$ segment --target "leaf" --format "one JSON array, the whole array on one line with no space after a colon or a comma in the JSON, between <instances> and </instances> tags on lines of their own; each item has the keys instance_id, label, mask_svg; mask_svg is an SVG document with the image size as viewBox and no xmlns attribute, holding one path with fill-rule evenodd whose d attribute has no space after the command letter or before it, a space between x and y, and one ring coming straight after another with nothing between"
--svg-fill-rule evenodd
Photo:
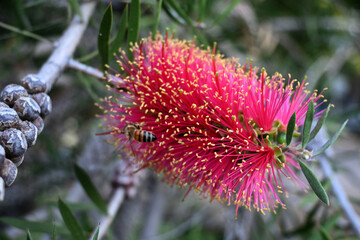
<instances>
[{"instance_id":1,"label":"leaf","mask_svg":"<svg viewBox=\"0 0 360 240\"><path fill-rule=\"evenodd\" d=\"M66 204L60 198L58 201L58 206L63 219L66 226L70 232L74 239L79 240L84 240L86 239L82 229L79 223L74 216Z\"/></svg>"},{"instance_id":2,"label":"leaf","mask_svg":"<svg viewBox=\"0 0 360 240\"><path fill-rule=\"evenodd\" d=\"M28 221L28 220L21 219L10 217L2 217L1 216L0 221L8 225L10 225L23 230L29 229L32 232L49 233L51 228L53 227L51 223L45 222ZM66 228L62 227L60 228L59 226L58 230L60 230L58 232L62 234L67 234L69 233Z\"/></svg>"},{"instance_id":3,"label":"leaf","mask_svg":"<svg viewBox=\"0 0 360 240\"><path fill-rule=\"evenodd\" d=\"M198 22L203 22L206 12L207 8L206 9L207 1L208 0L200 0L199 5L199 13Z\"/></svg>"},{"instance_id":4,"label":"leaf","mask_svg":"<svg viewBox=\"0 0 360 240\"><path fill-rule=\"evenodd\" d=\"M326 119L331 106L332 105L328 105L327 109L324 112L318 120L316 125L312 131L311 132L309 141L310 141L315 138L315 137L320 130L324 123Z\"/></svg>"},{"instance_id":5,"label":"leaf","mask_svg":"<svg viewBox=\"0 0 360 240\"><path fill-rule=\"evenodd\" d=\"M298 204L299 207L303 207L307 205L311 204L316 201L317 201L318 197L317 196L313 191L312 193L310 193L306 196L302 198L302 199ZM322 181L322 185L326 191L329 189L330 185L330 181L328 180L323 182Z\"/></svg>"},{"instance_id":6,"label":"leaf","mask_svg":"<svg viewBox=\"0 0 360 240\"><path fill-rule=\"evenodd\" d=\"M3 28L21 35L37 40L50 43L52 44L53 43L49 40L41 36L25 30L22 30L16 27L12 26L0 21L0 28Z\"/></svg>"},{"instance_id":7,"label":"leaf","mask_svg":"<svg viewBox=\"0 0 360 240\"><path fill-rule=\"evenodd\" d=\"M342 213L343 212L339 211L332 216L328 217L324 223L323 224L323 228L328 231L332 230L336 225L339 219L342 215Z\"/></svg>"},{"instance_id":8,"label":"leaf","mask_svg":"<svg viewBox=\"0 0 360 240\"><path fill-rule=\"evenodd\" d=\"M152 35L153 40L155 40L156 34L157 32L160 19L160 15L162 6L162 0L158 0L158 6L156 11L155 20L154 26L153 30Z\"/></svg>"},{"instance_id":9,"label":"leaf","mask_svg":"<svg viewBox=\"0 0 360 240\"><path fill-rule=\"evenodd\" d=\"M324 227L320 225L319 228L320 232L319 230L321 236L323 240L330 240L332 239L329 234Z\"/></svg>"},{"instance_id":10,"label":"leaf","mask_svg":"<svg viewBox=\"0 0 360 240\"><path fill-rule=\"evenodd\" d=\"M315 157L320 155L321 154L336 141L339 136L345 127L348 121L349 120L346 120L334 135L320 148L319 152L313 155L312 157Z\"/></svg>"},{"instance_id":11,"label":"leaf","mask_svg":"<svg viewBox=\"0 0 360 240\"><path fill-rule=\"evenodd\" d=\"M31 24L26 14L24 7L23 1L21 0L14 0L16 1L12 1L15 5L16 12L18 16L18 18L21 24L21 28L30 29L31 29Z\"/></svg>"},{"instance_id":12,"label":"leaf","mask_svg":"<svg viewBox=\"0 0 360 240\"><path fill-rule=\"evenodd\" d=\"M179 16L181 16L181 17L188 25L192 27L194 26L193 23L192 19L189 17L177 3L176 1L172 0L166 0L166 1Z\"/></svg>"},{"instance_id":13,"label":"leaf","mask_svg":"<svg viewBox=\"0 0 360 240\"><path fill-rule=\"evenodd\" d=\"M126 30L128 26L128 4L127 4L124 10L120 19L120 25L115 38L111 47L110 53L111 55L118 51L119 47L120 47L124 40Z\"/></svg>"},{"instance_id":14,"label":"leaf","mask_svg":"<svg viewBox=\"0 0 360 240\"><path fill-rule=\"evenodd\" d=\"M295 129L296 119L296 112L294 112L290 119L288 123L286 134L286 144L287 146L290 145L293 135Z\"/></svg>"},{"instance_id":15,"label":"leaf","mask_svg":"<svg viewBox=\"0 0 360 240\"><path fill-rule=\"evenodd\" d=\"M130 10L129 20L128 37L128 45L129 43L128 52L128 56L131 56L130 47L131 46L130 43L134 43L138 41L140 26L140 0L133 0L131 1Z\"/></svg>"},{"instance_id":16,"label":"leaf","mask_svg":"<svg viewBox=\"0 0 360 240\"><path fill-rule=\"evenodd\" d=\"M303 128L302 144L302 148L305 148L309 141L311 128L313 120L314 114L314 104L312 99L309 104Z\"/></svg>"},{"instance_id":17,"label":"leaf","mask_svg":"<svg viewBox=\"0 0 360 240\"><path fill-rule=\"evenodd\" d=\"M233 0L224 11L224 12L217 16L211 26L215 26L217 24L227 16L233 9L241 0Z\"/></svg>"},{"instance_id":18,"label":"leaf","mask_svg":"<svg viewBox=\"0 0 360 240\"><path fill-rule=\"evenodd\" d=\"M108 64L109 60L109 46L110 34L112 26L113 16L113 14L112 7L111 2L108 7L106 9L103 16L101 21L100 26L98 37L98 48L99 54L101 58L101 66L103 70L104 72L106 68L106 64Z\"/></svg>"},{"instance_id":19,"label":"leaf","mask_svg":"<svg viewBox=\"0 0 360 240\"><path fill-rule=\"evenodd\" d=\"M78 179L88 196L93 202L102 212L107 213L107 207L96 188L93 184L90 177L88 175L81 167L74 163L74 167L75 173Z\"/></svg>"},{"instance_id":20,"label":"leaf","mask_svg":"<svg viewBox=\"0 0 360 240\"><path fill-rule=\"evenodd\" d=\"M329 200L326 192L324 188L321 184L320 182L313 172L299 159L296 160L299 162L302 171L310 185L314 192L318 197L318 198L326 204L329 205Z\"/></svg>"},{"instance_id":21,"label":"leaf","mask_svg":"<svg viewBox=\"0 0 360 240\"><path fill-rule=\"evenodd\" d=\"M98 238L99 231L100 227L100 225L98 225L94 234L91 240L97 240Z\"/></svg>"},{"instance_id":22,"label":"leaf","mask_svg":"<svg viewBox=\"0 0 360 240\"><path fill-rule=\"evenodd\" d=\"M26 232L27 232L27 240L32 240L32 237L30 232L28 228Z\"/></svg>"},{"instance_id":23,"label":"leaf","mask_svg":"<svg viewBox=\"0 0 360 240\"><path fill-rule=\"evenodd\" d=\"M78 0L68 0L70 6L73 11L80 16L81 20L83 20L83 16L79 5Z\"/></svg>"},{"instance_id":24,"label":"leaf","mask_svg":"<svg viewBox=\"0 0 360 240\"><path fill-rule=\"evenodd\" d=\"M53 225L52 238L52 240L56 240L56 225L54 221Z\"/></svg>"},{"instance_id":25,"label":"leaf","mask_svg":"<svg viewBox=\"0 0 360 240\"><path fill-rule=\"evenodd\" d=\"M178 12L175 12L167 2L168 1L163 1L162 7L163 9L172 20L178 24L183 25L185 25L186 24L184 20L176 13Z\"/></svg>"}]
</instances>

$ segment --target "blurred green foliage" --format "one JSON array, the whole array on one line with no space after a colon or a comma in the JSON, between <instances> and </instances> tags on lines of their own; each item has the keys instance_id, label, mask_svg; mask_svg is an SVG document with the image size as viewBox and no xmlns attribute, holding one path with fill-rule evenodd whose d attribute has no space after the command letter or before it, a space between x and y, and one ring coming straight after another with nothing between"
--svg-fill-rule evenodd
<instances>
[{"instance_id":1,"label":"blurred green foliage","mask_svg":"<svg viewBox=\"0 0 360 240\"><path fill-rule=\"evenodd\" d=\"M330 88L324 94L336 107L329 112L330 130L338 129L340 121L350 118L348 128L353 132L360 132L360 0L309 0L301 1L269 0L228 0L224 1L210 0L145 0L141 1L112 1L113 27L109 29L109 38L104 41L110 45L104 50L98 51L97 43L101 20L110 1L100 1L80 45L73 57L98 69L110 55L109 65L116 69L116 64L112 56L117 48L127 49L129 42L158 31L163 35L167 29L181 39L191 39L195 38L205 49L216 41L218 50L227 57L237 57L242 64L246 58L253 59L256 66L266 68L269 74L279 72L286 76L291 73L292 77L302 80L306 74L311 88ZM28 153L26 161L19 169L19 176L12 191L6 191L7 198L0 208L0 216L21 216L45 205L47 209L54 209L54 196L66 196L66 185L73 181L72 163L86 147L88 137L94 134L88 130L95 128L94 117L99 111L92 103L105 95L104 84L93 78L68 69L51 92L55 110L48 120L45 131L41 134L35 147ZM21 77L29 73L36 73L52 51L56 39L64 32L81 1L27 0L16 0L0 2L0 89L10 83L17 83ZM306 210L302 219L296 211L282 211L265 219L256 213L249 234L249 239L282 239L286 238L307 239L349 239L355 235L348 223L344 225L344 215L334 200L331 209L325 209L313 201L308 201L305 206ZM0 218L2 222L24 230L20 237L12 237L0 232L0 239L24 239L28 228L33 239L38 239L45 230L50 237L53 232L53 217L51 213L43 222L29 222L8 218ZM222 222L221 230L215 231L200 223L190 227L178 239L221 239L226 231L226 223ZM97 209L80 202L80 208L69 204L68 214L76 212L75 218L86 233L95 230L98 223L89 215ZM162 233L175 229L180 218L165 216L167 222L161 225ZM68 236L63 222L57 219L60 223L56 225L56 234ZM285 225L288 217L297 223L296 227ZM137 2L141 8L134 8L131 2ZM133 234L136 240L140 232L134 230ZM7 225L1 225L0 229L5 229Z\"/></svg>"}]
</instances>

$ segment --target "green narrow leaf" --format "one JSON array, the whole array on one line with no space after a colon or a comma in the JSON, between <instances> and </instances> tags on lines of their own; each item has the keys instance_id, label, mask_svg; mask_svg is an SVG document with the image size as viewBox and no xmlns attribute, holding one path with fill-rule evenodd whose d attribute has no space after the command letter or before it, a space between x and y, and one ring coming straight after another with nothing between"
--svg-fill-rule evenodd
<instances>
[{"instance_id":1,"label":"green narrow leaf","mask_svg":"<svg viewBox=\"0 0 360 240\"><path fill-rule=\"evenodd\" d=\"M314 192L318 197L318 198L326 204L329 205L329 200L326 192L324 188L318 179L312 171L299 159L297 159L300 165L302 171L310 185Z\"/></svg>"},{"instance_id":2,"label":"green narrow leaf","mask_svg":"<svg viewBox=\"0 0 360 240\"><path fill-rule=\"evenodd\" d=\"M73 11L80 16L81 19L83 19L83 16L81 11L80 6L78 2L78 0L68 0L70 6Z\"/></svg>"},{"instance_id":3,"label":"green narrow leaf","mask_svg":"<svg viewBox=\"0 0 360 240\"><path fill-rule=\"evenodd\" d=\"M0 221L8 225L10 225L25 231L28 229L32 232L49 233L49 229L51 229L53 225L47 222L40 222L30 221L22 219L9 217L2 217L1 216ZM58 232L62 234L67 234L69 233L66 228L62 227L58 227Z\"/></svg>"},{"instance_id":4,"label":"green narrow leaf","mask_svg":"<svg viewBox=\"0 0 360 240\"><path fill-rule=\"evenodd\" d=\"M110 54L112 55L117 52L119 48L123 42L125 37L125 33L128 26L128 4L127 4L124 10L120 19L120 25L115 38L111 47Z\"/></svg>"},{"instance_id":5,"label":"green narrow leaf","mask_svg":"<svg viewBox=\"0 0 360 240\"><path fill-rule=\"evenodd\" d=\"M24 4L22 0L16 0L11 2L14 2L17 15L18 15L18 19L19 19L22 26L20 27L27 29L31 29L31 24L27 16L24 8Z\"/></svg>"},{"instance_id":6,"label":"green narrow leaf","mask_svg":"<svg viewBox=\"0 0 360 240\"><path fill-rule=\"evenodd\" d=\"M168 1L163 1L162 7L163 9L166 13L172 20L178 24L183 25L187 24L186 23L177 13L178 12L175 12L167 2Z\"/></svg>"},{"instance_id":7,"label":"green narrow leaf","mask_svg":"<svg viewBox=\"0 0 360 240\"><path fill-rule=\"evenodd\" d=\"M33 39L50 43L52 43L51 41L41 36L25 30L22 30L18 28L7 24L3 22L0 22L0 27L16 33Z\"/></svg>"},{"instance_id":8,"label":"green narrow leaf","mask_svg":"<svg viewBox=\"0 0 360 240\"><path fill-rule=\"evenodd\" d=\"M66 204L60 199L58 201L58 206L63 219L66 226L70 232L74 239L79 240L84 240L86 239L83 231L79 223L74 216Z\"/></svg>"},{"instance_id":9,"label":"green narrow leaf","mask_svg":"<svg viewBox=\"0 0 360 240\"><path fill-rule=\"evenodd\" d=\"M26 232L27 232L27 240L32 240L32 237L30 232L28 228Z\"/></svg>"},{"instance_id":10,"label":"green narrow leaf","mask_svg":"<svg viewBox=\"0 0 360 240\"><path fill-rule=\"evenodd\" d=\"M83 62L89 61L90 60L95 57L100 53L98 52L100 51L96 50L88 54L86 54L86 55L79 58L78 57L78 61Z\"/></svg>"},{"instance_id":11,"label":"green narrow leaf","mask_svg":"<svg viewBox=\"0 0 360 240\"><path fill-rule=\"evenodd\" d=\"M54 221L53 225L52 236L52 240L56 240L56 225Z\"/></svg>"},{"instance_id":12,"label":"green narrow leaf","mask_svg":"<svg viewBox=\"0 0 360 240\"><path fill-rule=\"evenodd\" d=\"M319 227L320 233L321 236L323 240L332 240L332 239L329 234L324 227L320 225Z\"/></svg>"},{"instance_id":13,"label":"green narrow leaf","mask_svg":"<svg viewBox=\"0 0 360 240\"><path fill-rule=\"evenodd\" d=\"M100 227L100 225L98 225L96 230L91 240L97 240L98 238L99 231Z\"/></svg>"},{"instance_id":14,"label":"green narrow leaf","mask_svg":"<svg viewBox=\"0 0 360 240\"><path fill-rule=\"evenodd\" d=\"M158 0L157 10L156 11L155 22L152 34L152 39L155 40L156 34L157 32L160 19L160 15L162 6L162 0Z\"/></svg>"},{"instance_id":15,"label":"green narrow leaf","mask_svg":"<svg viewBox=\"0 0 360 240\"><path fill-rule=\"evenodd\" d=\"M323 125L324 124L326 119L331 106L332 105L328 105L327 109L326 109L318 120L316 126L314 128L311 132L309 141L310 141L315 138L315 137L320 130Z\"/></svg>"},{"instance_id":16,"label":"green narrow leaf","mask_svg":"<svg viewBox=\"0 0 360 240\"><path fill-rule=\"evenodd\" d=\"M112 26L113 16L113 14L112 7L111 2L108 7L106 9L103 16L101 21L100 26L98 37L98 48L99 54L101 58L101 66L103 70L104 72L106 68L106 64L108 64L109 60L109 46L110 34Z\"/></svg>"},{"instance_id":17,"label":"green narrow leaf","mask_svg":"<svg viewBox=\"0 0 360 240\"><path fill-rule=\"evenodd\" d=\"M74 167L75 173L78 179L88 196L93 202L102 212L107 213L107 207L104 201L101 197L95 186L93 184L90 177L88 175L81 167L74 163Z\"/></svg>"},{"instance_id":18,"label":"green narrow leaf","mask_svg":"<svg viewBox=\"0 0 360 240\"><path fill-rule=\"evenodd\" d=\"M332 216L327 218L325 222L323 224L323 228L328 231L331 231L336 225L339 219L342 215L342 213L343 212L339 211Z\"/></svg>"},{"instance_id":19,"label":"green narrow leaf","mask_svg":"<svg viewBox=\"0 0 360 240\"><path fill-rule=\"evenodd\" d=\"M241 0L233 0L224 11L224 12L217 16L214 21L212 25L210 26L215 26L217 24L227 16L233 9Z\"/></svg>"},{"instance_id":20,"label":"green narrow leaf","mask_svg":"<svg viewBox=\"0 0 360 240\"><path fill-rule=\"evenodd\" d=\"M192 27L194 26L193 23L192 19L188 16L182 8L178 5L176 1L172 0L166 0L167 3L172 7L174 11L176 11L179 16L190 26Z\"/></svg>"},{"instance_id":21,"label":"green narrow leaf","mask_svg":"<svg viewBox=\"0 0 360 240\"><path fill-rule=\"evenodd\" d=\"M302 148L305 148L309 141L310 137L310 133L313 120L314 114L314 104L312 99L309 104L303 128L302 143Z\"/></svg>"},{"instance_id":22,"label":"green narrow leaf","mask_svg":"<svg viewBox=\"0 0 360 240\"><path fill-rule=\"evenodd\" d=\"M296 112L294 112L290 119L288 123L286 134L286 144L287 146L290 145L293 135L295 129L296 119Z\"/></svg>"},{"instance_id":23,"label":"green narrow leaf","mask_svg":"<svg viewBox=\"0 0 360 240\"><path fill-rule=\"evenodd\" d=\"M130 47L131 46L130 43L134 43L138 41L140 28L140 0L133 0L131 1L129 18L128 35L128 45L129 43L128 50L128 56L131 56Z\"/></svg>"},{"instance_id":24,"label":"green narrow leaf","mask_svg":"<svg viewBox=\"0 0 360 240\"><path fill-rule=\"evenodd\" d=\"M207 0L200 0L199 5L200 5L199 8L199 13L198 22L203 22L206 12L206 10Z\"/></svg>"},{"instance_id":25,"label":"green narrow leaf","mask_svg":"<svg viewBox=\"0 0 360 240\"><path fill-rule=\"evenodd\" d=\"M349 120L346 120L334 135L320 148L319 152L313 155L313 157L319 156L321 154L336 141L339 136L345 127L348 121Z\"/></svg>"}]
</instances>

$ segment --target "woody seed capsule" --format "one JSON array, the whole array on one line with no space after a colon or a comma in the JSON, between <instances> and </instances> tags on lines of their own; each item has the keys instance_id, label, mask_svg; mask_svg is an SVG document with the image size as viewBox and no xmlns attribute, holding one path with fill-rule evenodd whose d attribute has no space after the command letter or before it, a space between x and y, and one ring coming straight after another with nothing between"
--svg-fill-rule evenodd
<instances>
[{"instance_id":1,"label":"woody seed capsule","mask_svg":"<svg viewBox=\"0 0 360 240\"><path fill-rule=\"evenodd\" d=\"M41 111L40 115L43 117L47 116L51 111L52 110L52 106L50 97L45 93L38 93L31 96L36 102L37 102L40 107Z\"/></svg>"},{"instance_id":2,"label":"woody seed capsule","mask_svg":"<svg viewBox=\"0 0 360 240\"><path fill-rule=\"evenodd\" d=\"M0 201L3 201L4 200L5 192L5 185L4 181L2 177L0 177Z\"/></svg>"},{"instance_id":3,"label":"woody seed capsule","mask_svg":"<svg viewBox=\"0 0 360 240\"><path fill-rule=\"evenodd\" d=\"M13 109L9 107L6 107L0 106L0 130L4 130L8 128L16 127L18 124L19 123L20 119L16 111Z\"/></svg>"},{"instance_id":4,"label":"woody seed capsule","mask_svg":"<svg viewBox=\"0 0 360 240\"><path fill-rule=\"evenodd\" d=\"M5 103L0 101L0 107L9 108L9 106Z\"/></svg>"},{"instance_id":5,"label":"woody seed capsule","mask_svg":"<svg viewBox=\"0 0 360 240\"><path fill-rule=\"evenodd\" d=\"M20 98L16 100L13 109L18 113L19 117L23 120L28 120L32 121L39 117L40 115L40 111L41 111L39 106L35 100L29 97L20 97Z\"/></svg>"},{"instance_id":6,"label":"woody seed capsule","mask_svg":"<svg viewBox=\"0 0 360 240\"><path fill-rule=\"evenodd\" d=\"M33 74L29 74L21 80L23 86L27 89L30 94L36 93L45 92L46 88L46 83L41 80L37 75Z\"/></svg>"},{"instance_id":7,"label":"woody seed capsule","mask_svg":"<svg viewBox=\"0 0 360 240\"><path fill-rule=\"evenodd\" d=\"M24 154L27 149L27 142L25 136L20 130L13 128L9 128L4 131L1 137L1 143L5 149L6 155L8 158L12 158L17 157L23 154Z\"/></svg>"},{"instance_id":8,"label":"woody seed capsule","mask_svg":"<svg viewBox=\"0 0 360 240\"><path fill-rule=\"evenodd\" d=\"M32 146L36 143L37 136L38 134L38 130L36 126L32 123L28 121L20 121L18 129L23 133L25 137L27 142L28 148Z\"/></svg>"},{"instance_id":9,"label":"woody seed capsule","mask_svg":"<svg viewBox=\"0 0 360 240\"><path fill-rule=\"evenodd\" d=\"M5 159L4 163L0 166L0 177L4 180L5 184L6 187L10 187L15 180L17 175L17 168L15 164L10 160L9 159Z\"/></svg>"},{"instance_id":10,"label":"woody seed capsule","mask_svg":"<svg viewBox=\"0 0 360 240\"><path fill-rule=\"evenodd\" d=\"M18 167L21 165L24 159L24 154L17 157L9 159Z\"/></svg>"},{"instance_id":11,"label":"woody seed capsule","mask_svg":"<svg viewBox=\"0 0 360 240\"><path fill-rule=\"evenodd\" d=\"M5 148L4 150L3 146L0 145L0 166L4 163L5 159Z\"/></svg>"},{"instance_id":12,"label":"woody seed capsule","mask_svg":"<svg viewBox=\"0 0 360 240\"><path fill-rule=\"evenodd\" d=\"M25 88L19 85L15 84L9 84L4 88L0 94L0 100L2 101L11 107L13 106L15 101L19 98L23 96L27 96L29 95Z\"/></svg>"},{"instance_id":13,"label":"woody seed capsule","mask_svg":"<svg viewBox=\"0 0 360 240\"><path fill-rule=\"evenodd\" d=\"M37 134L39 135L43 130L44 126L44 122L42 118L40 117L39 117L33 121L31 122L37 127L38 131Z\"/></svg>"}]
</instances>

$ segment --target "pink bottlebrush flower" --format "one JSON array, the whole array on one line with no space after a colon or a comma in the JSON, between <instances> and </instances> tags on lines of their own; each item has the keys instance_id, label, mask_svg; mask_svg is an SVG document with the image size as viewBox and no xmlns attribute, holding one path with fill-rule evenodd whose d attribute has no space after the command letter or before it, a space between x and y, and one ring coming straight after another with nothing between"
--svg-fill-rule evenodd
<instances>
[{"instance_id":1,"label":"pink bottlebrush flower","mask_svg":"<svg viewBox=\"0 0 360 240\"><path fill-rule=\"evenodd\" d=\"M309 94L305 89L305 82L285 81L279 73L269 78L263 69L259 76L250 63L250 69L246 72L246 65L241 68L235 59L226 59L210 50L201 50L192 42L183 41L170 37L157 35L155 40L147 39L131 48L135 59L131 61L122 53L118 62L125 74L108 75L111 90L115 95L105 99L102 107L105 111L104 120L112 141L117 146L132 147L132 151L143 167L149 167L162 175L168 183L197 190L203 195L224 202L255 209L261 212L275 210L277 205L286 207L279 195L286 192L281 177L289 178L303 187L306 186L293 171L299 167L292 152L276 139L285 132L291 115L296 112L297 116L296 127L302 126L310 100L317 102L321 97L315 93ZM132 124L137 124L133 129L138 134L152 133L158 140L150 142L137 141L130 135L123 132ZM291 147L297 149L295 143Z\"/></svg>"}]
</instances>

